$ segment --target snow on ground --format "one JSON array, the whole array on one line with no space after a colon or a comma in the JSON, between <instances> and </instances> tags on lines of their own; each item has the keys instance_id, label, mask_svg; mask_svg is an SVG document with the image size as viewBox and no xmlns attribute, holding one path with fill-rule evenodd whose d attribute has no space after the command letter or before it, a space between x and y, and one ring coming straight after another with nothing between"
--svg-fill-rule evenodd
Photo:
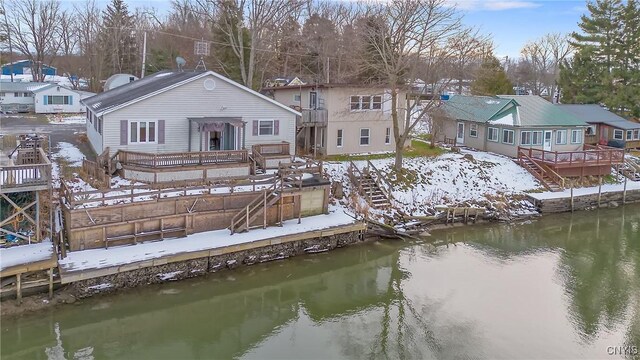
<instances>
[{"instance_id":1,"label":"snow on ground","mask_svg":"<svg viewBox=\"0 0 640 360\"><path fill-rule=\"evenodd\" d=\"M464 150L460 153L449 153L434 157L404 158L404 168L414 175L411 182L395 185L392 189L395 205L411 215L426 215L435 205L459 205L465 203L477 205L485 205L496 197L516 195L521 195L528 191L540 189L541 185L533 176L508 157L482 152ZM326 168L334 181L340 181L344 185L349 183L347 176L348 163L327 163ZM383 173L388 174L393 165L394 158L387 158L370 161ZM355 161L356 165L361 169L366 168L366 161ZM346 187L347 193L350 188Z\"/></svg>"},{"instance_id":2,"label":"snow on ground","mask_svg":"<svg viewBox=\"0 0 640 360\"><path fill-rule=\"evenodd\" d=\"M551 192L533 193L529 195L536 199L541 200L549 199L570 198L571 196L571 189L567 189L560 192ZM599 190L599 186L592 186L594 187L576 188L573 191L574 198L576 196L597 194ZM619 192L624 191L624 183L619 183L615 184L604 184L601 189L602 193L615 192ZM640 181L635 181L627 180L626 190L640 190Z\"/></svg>"},{"instance_id":3,"label":"snow on ground","mask_svg":"<svg viewBox=\"0 0 640 360\"><path fill-rule=\"evenodd\" d=\"M227 229L192 234L186 237L141 244L120 246L107 249L94 249L75 252L69 252L67 257L59 261L60 266L63 271L78 271L103 268L133 263L158 258L175 254L214 249L278 237L291 234L325 229L337 226L350 224L354 222L353 218L346 213L342 207L336 206L330 206L330 214L303 218L301 224L295 219L285 221L282 227L270 227L266 229L256 229L248 232L231 235Z\"/></svg>"},{"instance_id":4,"label":"snow on ground","mask_svg":"<svg viewBox=\"0 0 640 360\"><path fill-rule=\"evenodd\" d=\"M50 124L66 125L75 124L86 124L86 118L84 114L80 114L68 116L69 115L54 114L56 115L47 115L47 118Z\"/></svg>"},{"instance_id":5,"label":"snow on ground","mask_svg":"<svg viewBox=\"0 0 640 360\"><path fill-rule=\"evenodd\" d=\"M83 153L74 145L66 142L59 142L52 156L56 160L61 158L68 162L68 166L74 167L78 167L82 166L82 161L85 157Z\"/></svg>"},{"instance_id":6,"label":"snow on ground","mask_svg":"<svg viewBox=\"0 0 640 360\"><path fill-rule=\"evenodd\" d=\"M0 249L0 271L1 271L10 267L22 264L41 261L49 259L53 256L53 245L48 239L39 243L9 247Z\"/></svg>"}]
</instances>

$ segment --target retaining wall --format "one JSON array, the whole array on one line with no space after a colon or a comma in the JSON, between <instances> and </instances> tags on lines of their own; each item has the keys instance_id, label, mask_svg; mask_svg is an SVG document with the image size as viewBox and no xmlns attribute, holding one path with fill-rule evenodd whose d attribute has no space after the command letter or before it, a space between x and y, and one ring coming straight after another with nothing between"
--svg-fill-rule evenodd
<instances>
[{"instance_id":1,"label":"retaining wall","mask_svg":"<svg viewBox=\"0 0 640 360\"><path fill-rule=\"evenodd\" d=\"M207 273L222 271L269 261L279 260L298 255L324 252L364 241L361 230L344 233L301 240L233 252L196 259L180 261L97 277L90 279L77 281L70 284L70 288L76 297L82 298L101 293L111 292L118 289L129 288L149 284L185 279L203 275Z\"/></svg>"},{"instance_id":2,"label":"retaining wall","mask_svg":"<svg viewBox=\"0 0 640 360\"><path fill-rule=\"evenodd\" d=\"M628 190L625 195L624 191L608 192L602 193L599 200L598 194L581 195L573 197L573 211L588 210L600 207L616 207L628 203L633 203L640 202L640 190ZM566 197L550 199L537 199L529 194L528 200L535 204L541 213L555 213L572 211L572 202L571 197Z\"/></svg>"}]
</instances>

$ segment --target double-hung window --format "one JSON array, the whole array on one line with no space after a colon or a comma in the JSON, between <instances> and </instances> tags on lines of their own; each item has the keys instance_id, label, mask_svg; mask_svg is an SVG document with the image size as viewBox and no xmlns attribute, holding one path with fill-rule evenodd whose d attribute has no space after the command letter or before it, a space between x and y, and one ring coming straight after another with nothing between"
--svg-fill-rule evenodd
<instances>
[{"instance_id":1,"label":"double-hung window","mask_svg":"<svg viewBox=\"0 0 640 360\"><path fill-rule=\"evenodd\" d=\"M639 129L635 129L637 130L634 130L634 139L636 140L640 140L640 131Z\"/></svg>"},{"instance_id":2,"label":"double-hung window","mask_svg":"<svg viewBox=\"0 0 640 360\"><path fill-rule=\"evenodd\" d=\"M338 129L337 131L336 146L338 147L342 147L343 145L343 129Z\"/></svg>"},{"instance_id":3,"label":"double-hung window","mask_svg":"<svg viewBox=\"0 0 640 360\"><path fill-rule=\"evenodd\" d=\"M576 130L572 130L571 133L571 143L574 144L579 144L583 142L582 135L583 135L583 131L582 129L578 129Z\"/></svg>"},{"instance_id":4,"label":"double-hung window","mask_svg":"<svg viewBox=\"0 0 640 360\"><path fill-rule=\"evenodd\" d=\"M23 97L23 93L19 92L15 92L14 95L14 97Z\"/></svg>"},{"instance_id":5,"label":"double-hung window","mask_svg":"<svg viewBox=\"0 0 640 360\"><path fill-rule=\"evenodd\" d=\"M354 95L350 97L350 111L361 111L378 110L382 109L382 96L378 95Z\"/></svg>"},{"instance_id":6,"label":"double-hung window","mask_svg":"<svg viewBox=\"0 0 640 360\"><path fill-rule=\"evenodd\" d=\"M542 143L542 131L522 131L520 132L521 136L521 140L520 141L521 145L541 145Z\"/></svg>"},{"instance_id":7,"label":"double-hung window","mask_svg":"<svg viewBox=\"0 0 640 360\"><path fill-rule=\"evenodd\" d=\"M627 130L626 135L626 140L633 140L633 131L631 130Z\"/></svg>"},{"instance_id":8,"label":"double-hung window","mask_svg":"<svg viewBox=\"0 0 640 360\"><path fill-rule=\"evenodd\" d=\"M156 121L130 121L130 143L156 143Z\"/></svg>"},{"instance_id":9,"label":"double-hung window","mask_svg":"<svg viewBox=\"0 0 640 360\"><path fill-rule=\"evenodd\" d=\"M48 96L47 97L47 104L52 105L69 105L70 103L70 96L50 95Z\"/></svg>"},{"instance_id":10,"label":"double-hung window","mask_svg":"<svg viewBox=\"0 0 640 360\"><path fill-rule=\"evenodd\" d=\"M385 143L386 145L390 144L390 142L391 128L389 127L386 128L385 139Z\"/></svg>"},{"instance_id":11,"label":"double-hung window","mask_svg":"<svg viewBox=\"0 0 640 360\"><path fill-rule=\"evenodd\" d=\"M498 128L490 127L489 127L487 131L487 140L495 142L498 142Z\"/></svg>"},{"instance_id":12,"label":"double-hung window","mask_svg":"<svg viewBox=\"0 0 640 360\"><path fill-rule=\"evenodd\" d=\"M563 145L567 143L567 130L557 130L556 133L556 144L559 145Z\"/></svg>"},{"instance_id":13,"label":"double-hung window","mask_svg":"<svg viewBox=\"0 0 640 360\"><path fill-rule=\"evenodd\" d=\"M478 136L477 124L470 124L470 128L469 135L471 137L477 138Z\"/></svg>"},{"instance_id":14,"label":"double-hung window","mask_svg":"<svg viewBox=\"0 0 640 360\"><path fill-rule=\"evenodd\" d=\"M360 145L362 146L366 146L370 145L370 129L368 128L364 128L360 129Z\"/></svg>"},{"instance_id":15,"label":"double-hung window","mask_svg":"<svg viewBox=\"0 0 640 360\"><path fill-rule=\"evenodd\" d=\"M502 142L508 144L514 144L514 131L512 130L507 129L503 129Z\"/></svg>"},{"instance_id":16,"label":"double-hung window","mask_svg":"<svg viewBox=\"0 0 640 360\"><path fill-rule=\"evenodd\" d=\"M617 140L623 140L623 131L619 129L615 129L613 138Z\"/></svg>"},{"instance_id":17,"label":"double-hung window","mask_svg":"<svg viewBox=\"0 0 640 360\"><path fill-rule=\"evenodd\" d=\"M259 128L258 135L262 136L267 135L274 135L274 120L260 120L259 123Z\"/></svg>"}]
</instances>

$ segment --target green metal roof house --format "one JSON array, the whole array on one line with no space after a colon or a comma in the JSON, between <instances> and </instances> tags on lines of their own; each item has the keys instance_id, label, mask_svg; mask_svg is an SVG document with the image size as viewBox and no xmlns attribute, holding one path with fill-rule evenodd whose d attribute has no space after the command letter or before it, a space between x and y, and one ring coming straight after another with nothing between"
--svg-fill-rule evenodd
<instances>
[{"instance_id":1,"label":"green metal roof house","mask_svg":"<svg viewBox=\"0 0 640 360\"><path fill-rule=\"evenodd\" d=\"M548 151L575 151L583 149L584 137L584 131L588 124L576 116L563 110L538 96L528 95L503 95L495 97L455 95L443 103L442 107L444 111L446 120L442 124L442 137L454 139L457 145L464 146L514 157L518 156L518 147L532 148Z\"/></svg>"},{"instance_id":2,"label":"green metal roof house","mask_svg":"<svg viewBox=\"0 0 640 360\"><path fill-rule=\"evenodd\" d=\"M640 123L630 121L611 112L596 104L563 104L555 106L560 107L563 111L571 113L587 122L591 126L587 130L585 137L585 143L595 145L595 144L608 145L629 149L634 148L640 148Z\"/></svg>"}]
</instances>

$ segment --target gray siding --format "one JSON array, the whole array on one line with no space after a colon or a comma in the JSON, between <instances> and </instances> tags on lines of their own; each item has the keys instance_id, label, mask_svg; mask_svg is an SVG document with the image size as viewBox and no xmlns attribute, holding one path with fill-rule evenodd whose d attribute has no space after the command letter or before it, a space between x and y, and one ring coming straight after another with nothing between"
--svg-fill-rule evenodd
<instances>
[{"instance_id":1,"label":"gray siding","mask_svg":"<svg viewBox=\"0 0 640 360\"><path fill-rule=\"evenodd\" d=\"M119 149L146 152L180 152L189 151L189 117L217 116L222 117L240 117L246 124L246 148L250 149L253 144L287 141L291 143L290 151L294 152L295 140L295 114L249 92L211 76L207 76L169 90L161 94L151 97L108 114L104 115L104 146L109 146L112 153ZM165 120L165 144L134 144L120 145L120 120L137 121L150 121ZM271 119L279 120L279 136L252 136L252 120ZM191 131L192 151L199 151L200 135L195 128ZM205 79L214 79L216 85L214 90L206 90L203 85Z\"/></svg>"},{"instance_id":2,"label":"gray siding","mask_svg":"<svg viewBox=\"0 0 640 360\"><path fill-rule=\"evenodd\" d=\"M91 146L96 153L96 154L100 154L104 150L102 138L102 135L98 133L98 131L94 128L94 124L90 122L88 118L86 120L86 128L87 136L89 140ZM104 132L104 123L103 125L103 134ZM86 117L86 111L85 114Z\"/></svg>"}]
</instances>

